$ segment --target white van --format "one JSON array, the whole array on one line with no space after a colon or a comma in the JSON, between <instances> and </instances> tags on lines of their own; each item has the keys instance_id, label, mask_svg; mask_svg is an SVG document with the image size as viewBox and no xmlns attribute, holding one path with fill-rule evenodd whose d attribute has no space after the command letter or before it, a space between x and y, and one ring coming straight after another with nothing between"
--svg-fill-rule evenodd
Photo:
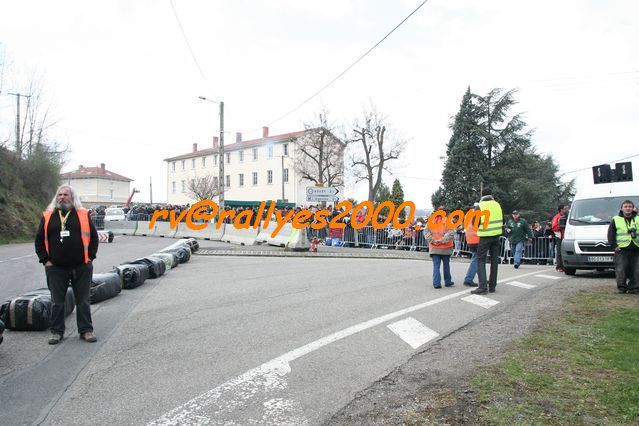
<instances>
[{"instance_id":1,"label":"white van","mask_svg":"<svg viewBox=\"0 0 639 426\"><path fill-rule=\"evenodd\" d=\"M633 201L635 206L639 207L639 182L622 182L593 184L578 191L571 206L565 230L564 239L561 246L561 251L564 270L567 275L574 275L577 270L602 270L608 268L614 268L613 259L614 253L607 240L607 231L613 217L619 214L622 202L627 199Z\"/></svg>"}]
</instances>

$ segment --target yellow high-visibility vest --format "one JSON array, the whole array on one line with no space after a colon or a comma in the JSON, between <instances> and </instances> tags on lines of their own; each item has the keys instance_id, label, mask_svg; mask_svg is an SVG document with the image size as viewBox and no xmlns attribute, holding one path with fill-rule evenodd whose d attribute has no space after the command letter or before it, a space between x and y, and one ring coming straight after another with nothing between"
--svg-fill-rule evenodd
<instances>
[{"instance_id":1,"label":"yellow high-visibility vest","mask_svg":"<svg viewBox=\"0 0 639 426\"><path fill-rule=\"evenodd\" d=\"M623 217L619 216L615 216L614 221L616 228L616 242L617 246L621 248L625 248L629 246L633 241L635 245L639 246L639 237L632 239L629 229L633 228L637 231L637 224L636 217L633 217L629 226Z\"/></svg>"},{"instance_id":2,"label":"yellow high-visibility vest","mask_svg":"<svg viewBox=\"0 0 639 426\"><path fill-rule=\"evenodd\" d=\"M484 237L498 236L502 235L503 219L502 209L499 203L494 200L490 200L486 201L480 201L479 208L481 211L488 210L490 214L489 220L487 228L484 228L485 217L482 215L478 233L479 238Z\"/></svg>"}]
</instances>

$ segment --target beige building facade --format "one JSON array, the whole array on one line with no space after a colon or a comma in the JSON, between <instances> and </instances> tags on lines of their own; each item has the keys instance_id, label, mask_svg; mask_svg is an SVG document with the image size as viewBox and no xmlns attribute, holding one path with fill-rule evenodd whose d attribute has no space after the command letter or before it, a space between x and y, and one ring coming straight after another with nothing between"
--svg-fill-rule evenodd
<instances>
[{"instance_id":1,"label":"beige building facade","mask_svg":"<svg viewBox=\"0 0 639 426\"><path fill-rule=\"evenodd\" d=\"M235 142L230 144L225 143L224 152L224 170L225 179L224 200L244 201L274 201L281 200L301 206L312 204L306 201L306 187L314 184L306 180L301 180L295 170L295 159L297 154L296 141L305 131L269 136L268 128L264 126L262 138L253 140L241 141L241 134L237 134ZM216 183L219 175L219 145L218 138L214 136L212 144L209 148L198 150L198 145L194 144L190 153L166 159L167 191L167 203L176 205L193 204L196 200L189 191L189 180L211 175ZM219 202L219 197L214 197L213 201Z\"/></svg>"},{"instance_id":2,"label":"beige building facade","mask_svg":"<svg viewBox=\"0 0 639 426\"><path fill-rule=\"evenodd\" d=\"M131 179L113 172L107 170L103 162L99 167L85 167L81 164L77 170L61 174L62 182L67 184L73 187L79 195L81 201L85 206L90 207L100 205L124 205L127 201L131 193L130 185Z\"/></svg>"}]
</instances>

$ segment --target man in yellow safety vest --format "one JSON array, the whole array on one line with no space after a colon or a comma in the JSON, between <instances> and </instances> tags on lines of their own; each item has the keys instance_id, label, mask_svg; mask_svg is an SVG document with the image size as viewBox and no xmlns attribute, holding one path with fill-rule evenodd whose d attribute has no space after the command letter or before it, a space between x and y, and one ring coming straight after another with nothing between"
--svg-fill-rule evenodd
<instances>
[{"instance_id":1,"label":"man in yellow safety vest","mask_svg":"<svg viewBox=\"0 0 639 426\"><path fill-rule=\"evenodd\" d=\"M613 217L608 230L608 242L614 250L614 259L617 287L618 293L628 293L639 294L639 237L637 233L637 227L639 223L637 219L637 214L634 210L634 203L630 200L624 200L621 206L621 209L618 215Z\"/></svg>"},{"instance_id":2,"label":"man in yellow safety vest","mask_svg":"<svg viewBox=\"0 0 639 426\"><path fill-rule=\"evenodd\" d=\"M495 292L496 287L499 259L500 243L500 238L503 232L503 217L501 205L493 198L490 188L485 188L479 204L480 211L489 211L490 214L487 226L483 225L486 219L483 215L478 230L479 241L477 257L479 287L470 292L474 294L483 294ZM491 260L490 277L491 278L487 279L486 266L487 255L490 253Z\"/></svg>"}]
</instances>

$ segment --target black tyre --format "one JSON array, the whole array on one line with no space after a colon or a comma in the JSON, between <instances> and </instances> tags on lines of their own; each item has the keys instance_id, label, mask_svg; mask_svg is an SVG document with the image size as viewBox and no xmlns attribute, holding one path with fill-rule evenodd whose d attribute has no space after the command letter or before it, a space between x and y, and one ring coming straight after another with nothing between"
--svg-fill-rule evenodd
<instances>
[{"instance_id":1,"label":"black tyre","mask_svg":"<svg viewBox=\"0 0 639 426\"><path fill-rule=\"evenodd\" d=\"M564 268L564 273L571 276L575 275L576 271L576 269L574 268Z\"/></svg>"}]
</instances>

